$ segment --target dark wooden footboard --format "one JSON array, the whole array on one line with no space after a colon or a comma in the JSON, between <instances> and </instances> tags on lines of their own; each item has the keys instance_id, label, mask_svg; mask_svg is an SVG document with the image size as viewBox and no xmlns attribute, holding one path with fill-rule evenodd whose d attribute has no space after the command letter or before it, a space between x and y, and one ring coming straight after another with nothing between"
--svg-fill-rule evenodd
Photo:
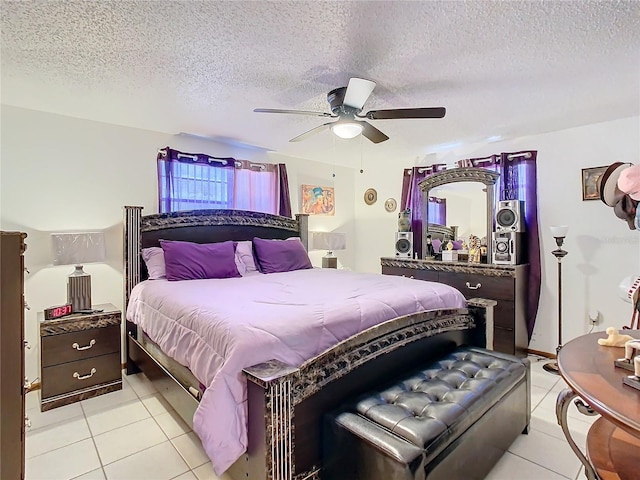
<instances>
[{"instance_id":1,"label":"dark wooden footboard","mask_svg":"<svg viewBox=\"0 0 640 480\"><path fill-rule=\"evenodd\" d=\"M486 320L491 317L492 302L473 301L468 309L429 311L398 318L379 325L346 340L296 368L274 360L244 370L248 380L249 426L249 444L246 456L234 466L234 476L259 480L271 480L312 479L321 477L322 439L322 422L324 414L357 395L396 377L399 372L405 371L413 366L443 356L462 344L486 346Z\"/></svg>"}]
</instances>

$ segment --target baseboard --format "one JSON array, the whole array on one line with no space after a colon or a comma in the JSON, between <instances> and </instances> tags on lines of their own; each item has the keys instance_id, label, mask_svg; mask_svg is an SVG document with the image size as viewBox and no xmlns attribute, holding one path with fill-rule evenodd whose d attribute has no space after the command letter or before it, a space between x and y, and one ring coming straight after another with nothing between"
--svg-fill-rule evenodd
<instances>
[{"instance_id":1,"label":"baseboard","mask_svg":"<svg viewBox=\"0 0 640 480\"><path fill-rule=\"evenodd\" d=\"M526 350L528 354L535 355L551 359L556 359L556 355L546 352L530 349Z\"/></svg>"}]
</instances>

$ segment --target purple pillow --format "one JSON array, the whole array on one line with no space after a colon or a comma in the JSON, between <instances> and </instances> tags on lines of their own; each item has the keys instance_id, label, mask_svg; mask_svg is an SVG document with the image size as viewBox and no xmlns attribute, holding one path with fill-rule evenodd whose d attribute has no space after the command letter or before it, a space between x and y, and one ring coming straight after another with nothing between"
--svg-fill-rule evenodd
<instances>
[{"instance_id":1,"label":"purple pillow","mask_svg":"<svg viewBox=\"0 0 640 480\"><path fill-rule=\"evenodd\" d=\"M461 250L462 248L462 241L452 241L453 249L454 250Z\"/></svg>"},{"instance_id":2,"label":"purple pillow","mask_svg":"<svg viewBox=\"0 0 640 480\"><path fill-rule=\"evenodd\" d=\"M164 255L162 248L158 247L151 247L142 249L142 256L147 268L149 280L166 279L166 273Z\"/></svg>"},{"instance_id":3,"label":"purple pillow","mask_svg":"<svg viewBox=\"0 0 640 480\"><path fill-rule=\"evenodd\" d=\"M270 240L255 238L253 240L253 246L258 266L262 273L272 273L285 272L304 269L311 269L312 265L307 253L299 238L293 238L285 240Z\"/></svg>"},{"instance_id":4,"label":"purple pillow","mask_svg":"<svg viewBox=\"0 0 640 480\"><path fill-rule=\"evenodd\" d=\"M440 251L440 249L442 242L441 240L436 238L432 240L432 244L433 248L436 253Z\"/></svg>"},{"instance_id":5,"label":"purple pillow","mask_svg":"<svg viewBox=\"0 0 640 480\"><path fill-rule=\"evenodd\" d=\"M217 243L201 244L189 242L159 240L164 254L167 280L184 280L218 278L231 278L240 276L235 261L234 243L230 241Z\"/></svg>"}]
</instances>

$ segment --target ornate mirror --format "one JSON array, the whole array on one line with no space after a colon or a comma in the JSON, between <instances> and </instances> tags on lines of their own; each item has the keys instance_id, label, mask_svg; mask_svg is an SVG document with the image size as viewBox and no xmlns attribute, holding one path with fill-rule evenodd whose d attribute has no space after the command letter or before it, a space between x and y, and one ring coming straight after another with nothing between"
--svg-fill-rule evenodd
<instances>
[{"instance_id":1,"label":"ornate mirror","mask_svg":"<svg viewBox=\"0 0 640 480\"><path fill-rule=\"evenodd\" d=\"M423 238L430 234L435 237L450 236L454 240L461 236L468 237L469 232L480 236L486 236L488 245L487 252L487 262L492 263L491 235L493 230L494 198L494 191L493 187L499 177L499 173L480 168L463 167L442 171L429 176L419 184L423 198ZM447 198L452 208L448 208L446 225L441 224L429 218L429 197ZM426 242L423 241L422 258L426 258Z\"/></svg>"}]
</instances>

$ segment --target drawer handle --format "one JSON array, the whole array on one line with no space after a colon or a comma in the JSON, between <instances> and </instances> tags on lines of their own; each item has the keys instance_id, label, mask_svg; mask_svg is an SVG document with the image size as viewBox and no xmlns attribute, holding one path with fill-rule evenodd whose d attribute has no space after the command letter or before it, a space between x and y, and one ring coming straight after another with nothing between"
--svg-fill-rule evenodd
<instances>
[{"instance_id":1,"label":"drawer handle","mask_svg":"<svg viewBox=\"0 0 640 480\"><path fill-rule=\"evenodd\" d=\"M472 290L476 290L480 288L481 288L481 283L477 283L475 286L471 286L469 282L466 282L466 287Z\"/></svg>"},{"instance_id":2,"label":"drawer handle","mask_svg":"<svg viewBox=\"0 0 640 480\"><path fill-rule=\"evenodd\" d=\"M91 339L90 343L88 345L81 347L80 348L79 344L74 342L72 345L72 348L77 349L75 350L82 351L87 350L91 348L95 345L96 342L95 339Z\"/></svg>"},{"instance_id":3,"label":"drawer handle","mask_svg":"<svg viewBox=\"0 0 640 480\"><path fill-rule=\"evenodd\" d=\"M89 374L81 376L78 372L74 372L73 377L79 380L82 380L90 378L96 373L96 369L94 368L92 368Z\"/></svg>"}]
</instances>

